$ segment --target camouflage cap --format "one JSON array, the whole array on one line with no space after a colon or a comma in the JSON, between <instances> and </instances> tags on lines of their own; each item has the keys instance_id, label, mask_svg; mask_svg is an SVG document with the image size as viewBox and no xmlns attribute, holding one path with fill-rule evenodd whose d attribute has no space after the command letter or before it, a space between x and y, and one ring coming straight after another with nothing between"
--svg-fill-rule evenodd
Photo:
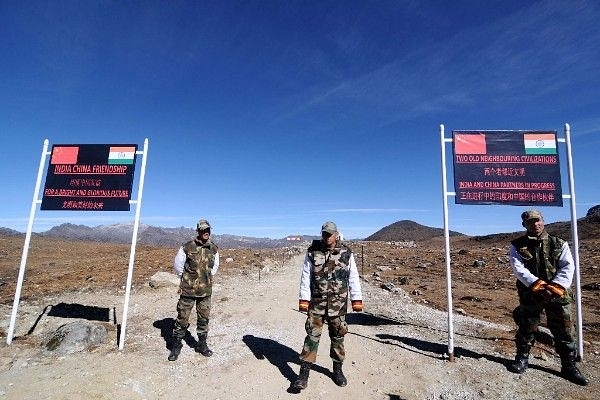
<instances>
[{"instance_id":1,"label":"camouflage cap","mask_svg":"<svg viewBox=\"0 0 600 400\"><path fill-rule=\"evenodd\" d=\"M535 210L529 210L522 213L521 216L523 222L533 219L543 219L542 215L539 211Z\"/></svg>"},{"instance_id":2,"label":"camouflage cap","mask_svg":"<svg viewBox=\"0 0 600 400\"><path fill-rule=\"evenodd\" d=\"M210 229L211 227L207 220L205 219L200 219L197 224L197 230L201 230Z\"/></svg>"},{"instance_id":3,"label":"camouflage cap","mask_svg":"<svg viewBox=\"0 0 600 400\"><path fill-rule=\"evenodd\" d=\"M337 227L335 223L331 221L326 221L322 226L321 232L326 232L330 234L333 234L337 232Z\"/></svg>"}]
</instances>

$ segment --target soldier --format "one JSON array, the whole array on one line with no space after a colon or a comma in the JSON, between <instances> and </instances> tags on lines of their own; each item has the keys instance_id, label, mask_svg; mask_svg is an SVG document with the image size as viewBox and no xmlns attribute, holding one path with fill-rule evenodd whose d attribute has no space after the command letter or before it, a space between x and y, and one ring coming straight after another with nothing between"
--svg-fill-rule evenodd
<instances>
[{"instance_id":1,"label":"soldier","mask_svg":"<svg viewBox=\"0 0 600 400\"><path fill-rule=\"evenodd\" d=\"M177 360L182 348L182 340L187 332L189 325L189 318L194 305L196 305L198 342L195 351L209 358L213 353L207 345L207 337L211 302L213 274L215 275L219 266L219 259L218 248L210 239L211 227L207 220L201 218L197 224L197 237L181 246L174 260L174 268L177 275L181 278L179 291L180 297L177 306L177 317L173 331L173 340L168 360L173 361Z\"/></svg>"},{"instance_id":2,"label":"soldier","mask_svg":"<svg viewBox=\"0 0 600 400\"><path fill-rule=\"evenodd\" d=\"M575 365L576 347L573 337L573 328L571 318L572 293L569 288L572 282L575 266L568 242L546 232L542 215L539 211L532 210L521 213L522 224L526 229L526 234L512 241L510 247L510 262L513 272L517 279L517 289L519 297L519 305L512 314L518 327L515 339L517 353L514 362L507 367L512 372L521 374L527 369L530 350L534 343L534 335L538 328L541 312L545 310L548 327L553 335L556 350L561 359L561 373L564 378L580 385L587 385L588 381Z\"/></svg>"},{"instance_id":3,"label":"soldier","mask_svg":"<svg viewBox=\"0 0 600 400\"><path fill-rule=\"evenodd\" d=\"M300 356L301 365L298 378L292 386L296 389L301 390L307 388L309 372L312 365L316 360L318 346L324 322L327 322L330 340L330 356L333 361L333 380L339 386L345 386L348 382L342 371L342 364L345 358L344 335L349 331L345 320L349 294L353 311L363 311L362 295L358 272L352 250L339 240L337 228L335 222L327 222L322 225L322 240L314 240L307 252L302 269L299 297L299 310L307 313L305 328L307 333Z\"/></svg>"}]
</instances>

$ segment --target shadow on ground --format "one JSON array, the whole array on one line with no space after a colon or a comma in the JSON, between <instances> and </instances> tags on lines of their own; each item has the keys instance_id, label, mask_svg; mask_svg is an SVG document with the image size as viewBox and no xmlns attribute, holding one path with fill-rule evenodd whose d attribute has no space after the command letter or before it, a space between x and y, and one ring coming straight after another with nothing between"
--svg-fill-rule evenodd
<instances>
[{"instance_id":1,"label":"shadow on ground","mask_svg":"<svg viewBox=\"0 0 600 400\"><path fill-rule=\"evenodd\" d=\"M115 314L114 308L112 309L105 307L90 306L74 303L59 303L55 305L48 305L43 309L42 313L38 316L33 324L28 331L27 335L33 334L39 323L45 315L49 317L53 317L75 319L83 319L91 321L111 322L115 325L117 324ZM112 322L111 319L111 309L112 311Z\"/></svg>"},{"instance_id":2,"label":"shadow on ground","mask_svg":"<svg viewBox=\"0 0 600 400\"><path fill-rule=\"evenodd\" d=\"M413 338L384 334L375 335L384 343L400 346L404 349L415 352L428 357L439 358L443 355L447 355L448 347L440 343L436 343ZM489 361L497 363L507 368L508 364L514 360L508 359L485 353L481 353L460 347L454 347L454 356L457 358L463 357L477 359L483 358ZM530 363L529 368L539 370L556 376L560 376L560 372L546 367Z\"/></svg>"},{"instance_id":3,"label":"shadow on ground","mask_svg":"<svg viewBox=\"0 0 600 400\"><path fill-rule=\"evenodd\" d=\"M350 313L346 315L346 322L350 325L376 326L385 325L400 325L404 324L403 322L396 320L383 316L365 312L359 313Z\"/></svg>"},{"instance_id":4,"label":"shadow on ground","mask_svg":"<svg viewBox=\"0 0 600 400\"><path fill-rule=\"evenodd\" d=\"M242 340L248 347L256 358L260 360L266 359L280 371L281 375L289 381L288 393L299 393L299 391L291 386L297 378L296 372L290 366L290 364L299 364L298 352L272 339L258 337L251 335L244 335ZM320 373L332 378L331 372L327 369L315 364L312 365L311 372Z\"/></svg>"},{"instance_id":5,"label":"shadow on ground","mask_svg":"<svg viewBox=\"0 0 600 400\"><path fill-rule=\"evenodd\" d=\"M160 330L161 337L162 337L165 343L165 348L171 351L173 342L173 337L172 335L175 324L175 320L172 318L163 318L165 319L155 321L153 324L154 327ZM183 341L191 348L195 349L197 347L198 343L197 339L188 331L186 331Z\"/></svg>"}]
</instances>

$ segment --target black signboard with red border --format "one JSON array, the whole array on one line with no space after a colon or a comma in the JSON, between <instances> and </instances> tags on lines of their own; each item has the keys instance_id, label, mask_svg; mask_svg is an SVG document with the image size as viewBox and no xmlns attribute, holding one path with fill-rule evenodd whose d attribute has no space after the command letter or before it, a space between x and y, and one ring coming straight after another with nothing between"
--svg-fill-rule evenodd
<instances>
[{"instance_id":1,"label":"black signboard with red border","mask_svg":"<svg viewBox=\"0 0 600 400\"><path fill-rule=\"evenodd\" d=\"M454 170L455 200L456 204L495 204L529 206L559 206L563 205L556 131L453 131L453 164Z\"/></svg>"},{"instance_id":2,"label":"black signboard with red border","mask_svg":"<svg viewBox=\"0 0 600 400\"><path fill-rule=\"evenodd\" d=\"M136 144L62 144L53 146L47 172L41 206L41 210L104 211L129 211L137 148Z\"/></svg>"}]
</instances>

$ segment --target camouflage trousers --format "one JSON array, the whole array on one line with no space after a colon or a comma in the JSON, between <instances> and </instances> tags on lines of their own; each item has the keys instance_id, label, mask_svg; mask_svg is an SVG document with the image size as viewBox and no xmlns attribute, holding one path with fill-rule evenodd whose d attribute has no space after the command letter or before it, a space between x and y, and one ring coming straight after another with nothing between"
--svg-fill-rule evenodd
<instances>
[{"instance_id":1,"label":"camouflage trousers","mask_svg":"<svg viewBox=\"0 0 600 400\"><path fill-rule=\"evenodd\" d=\"M309 312L305 325L306 335L302 351L300 355L300 360L312 363L316 361L318 347L324 323L327 322L328 326L329 336L331 341L330 348L330 357L337 362L343 362L345 358L344 337L348 330L344 315L340 316L331 317L324 315L315 315Z\"/></svg>"},{"instance_id":2,"label":"camouflage trousers","mask_svg":"<svg viewBox=\"0 0 600 400\"><path fill-rule=\"evenodd\" d=\"M180 298L177 304L177 317L173 331L173 337L177 339L183 339L190 324L189 321L190 315L194 305L196 306L197 322L197 332L198 336L205 335L208 333L208 328L211 305L211 296L199 297L180 296Z\"/></svg>"},{"instance_id":3,"label":"camouflage trousers","mask_svg":"<svg viewBox=\"0 0 600 400\"><path fill-rule=\"evenodd\" d=\"M572 294L570 290L561 298L545 301L530 291L521 291L519 294L520 305L513 311L513 318L518 327L516 338L517 348L519 351L519 347L528 348L534 344L534 335L541 321L541 314L545 311L547 322L547 326L554 337L555 350L561 355L575 350L576 346L573 334L573 324L571 312Z\"/></svg>"}]
</instances>

